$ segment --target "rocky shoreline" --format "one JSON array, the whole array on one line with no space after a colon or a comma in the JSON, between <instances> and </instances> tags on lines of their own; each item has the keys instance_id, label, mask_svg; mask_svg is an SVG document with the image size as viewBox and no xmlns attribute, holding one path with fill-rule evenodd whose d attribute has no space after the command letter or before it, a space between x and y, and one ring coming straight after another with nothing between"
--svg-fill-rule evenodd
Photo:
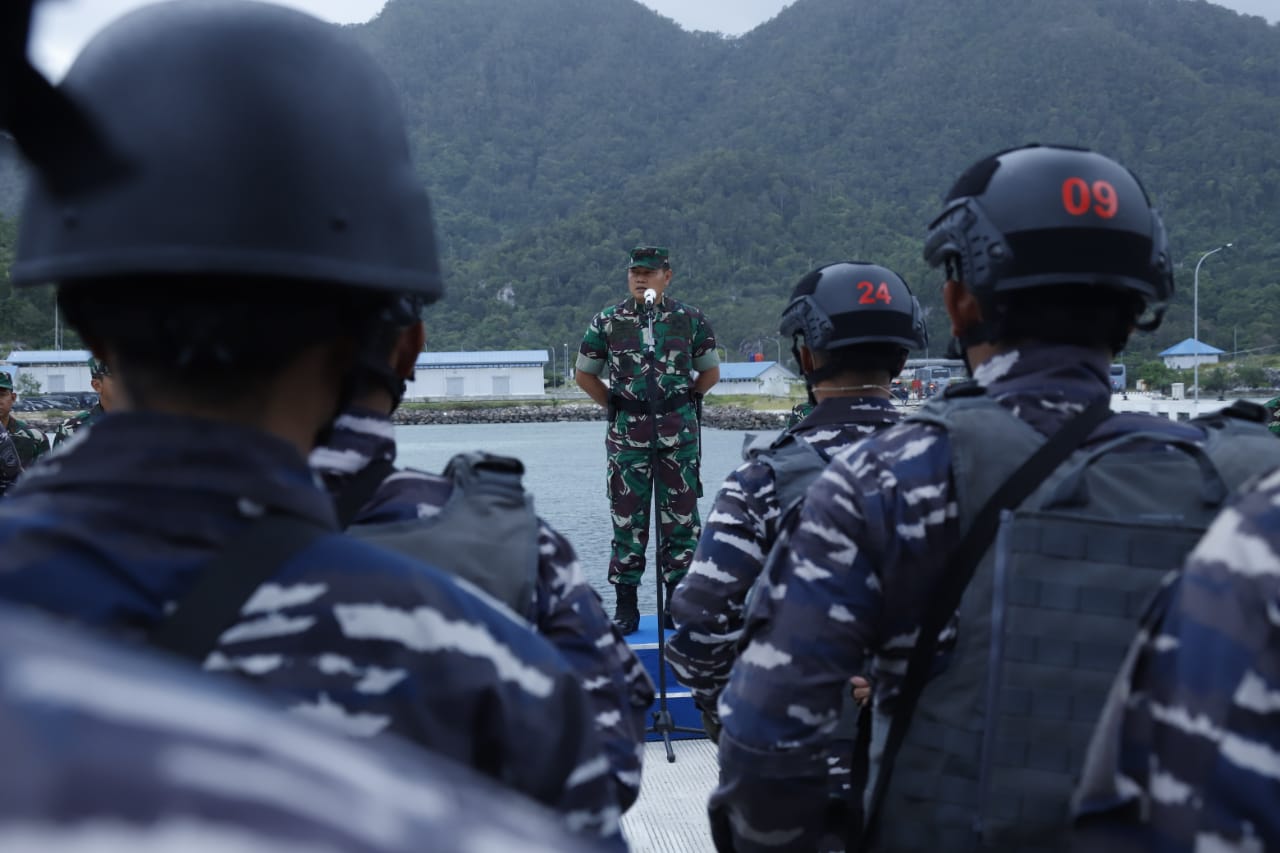
<instances>
[{"instance_id":1,"label":"rocky shoreline","mask_svg":"<svg viewBox=\"0 0 1280 853\"><path fill-rule=\"evenodd\" d=\"M399 410L392 417L395 424L416 425L460 424L505 424L585 421L603 421L605 411L597 405L586 403L568 403L560 405L517 405L498 407L460 407L453 409L425 409L411 408ZM788 416L786 412L757 411L737 406L705 406L703 427L731 430L776 430L784 427ZM67 413L58 413L52 417L40 412L19 412L15 415L30 425L48 433L54 432L66 419Z\"/></svg>"},{"instance_id":2,"label":"rocky shoreline","mask_svg":"<svg viewBox=\"0 0 1280 853\"><path fill-rule=\"evenodd\" d=\"M404 409L397 411L393 417L394 423L409 425L465 424L504 424L579 421L602 421L606 415L601 407L590 403L559 405L518 405L499 407L461 407L454 409ZM735 406L705 406L703 421L704 427L732 430L767 430L780 429L785 425L788 415L784 412L762 412Z\"/></svg>"}]
</instances>

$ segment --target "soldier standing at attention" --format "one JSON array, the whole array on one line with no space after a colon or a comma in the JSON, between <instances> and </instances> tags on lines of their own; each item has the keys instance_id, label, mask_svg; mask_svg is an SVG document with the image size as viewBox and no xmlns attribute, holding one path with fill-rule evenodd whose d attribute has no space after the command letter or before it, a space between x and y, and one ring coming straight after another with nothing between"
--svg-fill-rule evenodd
<instances>
[{"instance_id":1,"label":"soldier standing at attention","mask_svg":"<svg viewBox=\"0 0 1280 853\"><path fill-rule=\"evenodd\" d=\"M412 161L396 92L376 62L343 29L286 7L256 2L176 0L137 9L109 24L84 48L57 90L31 82L27 99L58 98L58 110L37 110L12 131L33 162L11 277L17 287L56 284L59 308L97 358L105 358L120 385L117 409L17 486L0 507L0 597L172 652L199 666L257 683L292 711L362 739L389 733L466 765L556 810L571 831L621 844L617 801L579 678L551 645L514 616L437 569L340 534L332 502L307 465L307 455L330 428L369 366L386 365L390 323L403 299L433 302L442 292L431 208ZM26 134L31 122L60 117L71 126ZM84 170L100 162L104 173L86 181Z\"/></svg>"},{"instance_id":2,"label":"soldier standing at attention","mask_svg":"<svg viewBox=\"0 0 1280 853\"><path fill-rule=\"evenodd\" d=\"M115 383L108 365L103 361L91 356L88 361L91 377L91 385L99 397L98 402L88 410L80 412L63 422L55 433L52 446L58 447L80 429L92 425L114 406Z\"/></svg>"},{"instance_id":3,"label":"soldier standing at attention","mask_svg":"<svg viewBox=\"0 0 1280 853\"><path fill-rule=\"evenodd\" d=\"M671 612L678 629L667 645L668 658L680 681L691 688L709 734L716 738L719 726L716 704L736 656L746 599L779 535L782 515L799 499L835 453L901 419L891 397L890 383L902 370L910 349L922 349L928 344L922 309L904 280L890 269L860 261L825 265L805 275L796 286L781 319L780 333L793 337L793 351L816 407L768 448L752 452L749 459L731 474L718 494L688 573L672 595Z\"/></svg>"},{"instance_id":4,"label":"soldier standing at attention","mask_svg":"<svg viewBox=\"0 0 1280 853\"><path fill-rule=\"evenodd\" d=\"M578 385L597 403L607 408L607 485L613 528L608 580L615 585L616 605L614 621L624 635L637 631L639 623L637 589L644 572L650 513L656 488L661 546L657 556L658 568L669 595L690 565L700 531L697 500L701 493L699 420L702 396L719 380L719 361L712 327L698 309L664 295L673 276L667 247L641 246L631 250L628 267L629 298L598 313L590 323L577 357L575 376ZM648 340L651 318L654 340Z\"/></svg>"},{"instance_id":5,"label":"soldier standing at attention","mask_svg":"<svg viewBox=\"0 0 1280 853\"><path fill-rule=\"evenodd\" d=\"M14 386L12 374L7 371L0 371L0 424L9 434L24 469L30 466L38 458L50 449L47 437L40 430L13 416L12 409L18 398Z\"/></svg>"}]
</instances>

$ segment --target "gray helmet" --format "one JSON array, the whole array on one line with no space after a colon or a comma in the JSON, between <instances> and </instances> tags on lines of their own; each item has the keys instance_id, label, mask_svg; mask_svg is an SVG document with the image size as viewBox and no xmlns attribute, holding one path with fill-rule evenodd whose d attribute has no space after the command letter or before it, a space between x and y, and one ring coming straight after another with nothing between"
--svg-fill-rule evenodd
<instances>
[{"instance_id":1,"label":"gray helmet","mask_svg":"<svg viewBox=\"0 0 1280 853\"><path fill-rule=\"evenodd\" d=\"M129 167L124 177L96 190L67 189L55 176L37 172L23 211L13 281L26 285L127 275L168 274L305 280L404 293L432 302L442 290L429 201L412 165L396 94L379 66L339 28L285 7L237 0L180 0L131 12L105 29L83 51L61 86Z\"/></svg>"},{"instance_id":2,"label":"gray helmet","mask_svg":"<svg viewBox=\"0 0 1280 853\"><path fill-rule=\"evenodd\" d=\"M1165 228L1136 176L1122 165L1098 153L1078 148L1032 145L995 154L971 166L948 193L946 207L928 228L923 258L933 267L953 263L959 279L984 302L1011 291L1046 286L1081 285L1134 293L1158 318L1173 295L1174 285Z\"/></svg>"},{"instance_id":3,"label":"gray helmet","mask_svg":"<svg viewBox=\"0 0 1280 853\"><path fill-rule=\"evenodd\" d=\"M796 285L781 318L780 333L789 336L801 335L810 350L827 351L861 344L880 343L896 344L905 349L925 349L928 339L922 308L905 281L893 271L878 265L856 261L845 261L820 267L805 275Z\"/></svg>"}]
</instances>

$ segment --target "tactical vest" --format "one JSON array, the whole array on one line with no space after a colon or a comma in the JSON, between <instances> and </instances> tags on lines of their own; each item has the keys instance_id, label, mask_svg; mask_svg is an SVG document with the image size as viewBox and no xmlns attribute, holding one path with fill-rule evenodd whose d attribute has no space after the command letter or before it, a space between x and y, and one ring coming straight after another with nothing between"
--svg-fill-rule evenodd
<instances>
[{"instance_id":1,"label":"tactical vest","mask_svg":"<svg viewBox=\"0 0 1280 853\"><path fill-rule=\"evenodd\" d=\"M878 851L1054 851L1068 849L1069 801L1095 723L1132 639L1139 614L1165 574L1180 566L1231 492L1253 473L1280 464L1280 443L1259 423L1225 415L1193 422L1208 434L1202 446L1157 429L1120 434L1078 451L1014 511L1005 510L994 545L987 550L961 600L957 643L949 668L928 683L919 700L882 807ZM1046 439L989 397L961 397L928 403L912 420L942 426L949 432L961 531L966 530L989 497ZM889 719L877 716L871 750L872 776L877 772ZM1115 453L1145 438L1166 445L1166 452Z\"/></svg>"},{"instance_id":2,"label":"tactical vest","mask_svg":"<svg viewBox=\"0 0 1280 853\"><path fill-rule=\"evenodd\" d=\"M789 433L782 433L764 448L744 442L744 458L760 462L768 466L773 472L775 493L783 514L804 496L810 486L826 467L830 459L812 444Z\"/></svg>"},{"instance_id":3,"label":"tactical vest","mask_svg":"<svg viewBox=\"0 0 1280 853\"><path fill-rule=\"evenodd\" d=\"M522 487L523 464L517 459L481 453L467 453L452 457L444 473L455 486L446 503L435 516L380 524L355 524L346 530L352 536L434 566L471 583L533 623L536 615L536 586L539 557L538 534L539 524L531 498Z\"/></svg>"}]
</instances>

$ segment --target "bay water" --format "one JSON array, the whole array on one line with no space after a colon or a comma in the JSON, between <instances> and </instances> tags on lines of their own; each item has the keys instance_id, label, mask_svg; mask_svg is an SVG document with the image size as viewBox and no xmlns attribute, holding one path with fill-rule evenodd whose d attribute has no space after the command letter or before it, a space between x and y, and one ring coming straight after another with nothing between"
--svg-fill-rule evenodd
<instances>
[{"instance_id":1,"label":"bay water","mask_svg":"<svg viewBox=\"0 0 1280 853\"><path fill-rule=\"evenodd\" d=\"M585 575L603 599L611 616L615 597L606 578L612 532L606 488L605 425L602 421L513 424L440 425L397 425L398 465L440 473L454 454L478 450L517 457L525 464L525 488L534 496L536 512L566 537L576 549ZM703 522L726 476L741 463L741 451L746 433L742 431L703 429L702 476L704 495L698 502ZM645 575L640 588L641 613L655 613L653 537L651 532Z\"/></svg>"}]
</instances>

